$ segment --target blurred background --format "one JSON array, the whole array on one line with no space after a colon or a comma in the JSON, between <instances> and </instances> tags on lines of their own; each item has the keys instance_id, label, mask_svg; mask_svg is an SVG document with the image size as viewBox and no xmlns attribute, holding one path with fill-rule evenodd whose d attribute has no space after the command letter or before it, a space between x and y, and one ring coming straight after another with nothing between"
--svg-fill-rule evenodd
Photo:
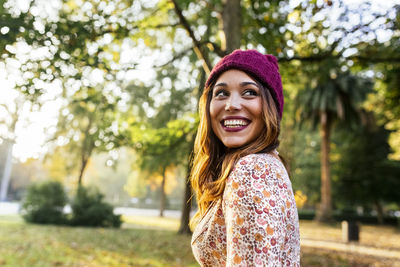
<instances>
[{"instance_id":1,"label":"blurred background","mask_svg":"<svg viewBox=\"0 0 400 267\"><path fill-rule=\"evenodd\" d=\"M398 1L358 0L290 0L286 1L236 0L0 0L0 242L7 245L0 246L0 266L197 266L191 254L188 221L196 207L188 180L191 154L198 121L197 106L205 81L212 67L220 58L236 49L254 49L277 56L282 76L285 98L279 153L286 159L301 219L303 256L302 264L306 266L395 266L400 260L400 8ZM358 249L349 250L348 239L341 236L349 229L359 236L350 243ZM350 223L346 229L340 224L344 220Z\"/></svg>"}]
</instances>

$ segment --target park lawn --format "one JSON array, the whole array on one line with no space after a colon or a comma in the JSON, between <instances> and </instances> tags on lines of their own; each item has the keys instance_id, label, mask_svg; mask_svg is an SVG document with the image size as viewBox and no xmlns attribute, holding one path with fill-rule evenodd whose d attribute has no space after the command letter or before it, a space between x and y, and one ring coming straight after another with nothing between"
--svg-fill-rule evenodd
<instances>
[{"instance_id":1,"label":"park lawn","mask_svg":"<svg viewBox=\"0 0 400 267\"><path fill-rule=\"evenodd\" d=\"M114 229L52 226L27 224L14 216L0 216L0 266L36 266L40 267L51 266L176 266L197 266L191 252L190 237L178 235L173 231L145 229Z\"/></svg>"},{"instance_id":2,"label":"park lawn","mask_svg":"<svg viewBox=\"0 0 400 267\"><path fill-rule=\"evenodd\" d=\"M175 218L167 217L142 216L141 216L122 216L124 223L123 227L126 228L144 229L165 230L174 231L178 231L179 225L179 219Z\"/></svg>"},{"instance_id":3,"label":"park lawn","mask_svg":"<svg viewBox=\"0 0 400 267\"><path fill-rule=\"evenodd\" d=\"M193 258L190 246L190 236L176 235L179 219L146 217L123 217L125 223L121 229L87 228L80 227L76 228L56 226L25 224L19 216L0 216L0 266L90 266L198 266ZM302 266L331 266L335 267L356 266L392 266L382 261L367 257L307 248L302 248ZM302 231L323 231L328 238L337 234L338 226L315 225L307 222L301 222ZM391 229L383 228L383 235L392 235ZM375 231L380 231L379 227L375 227Z\"/></svg>"}]
</instances>

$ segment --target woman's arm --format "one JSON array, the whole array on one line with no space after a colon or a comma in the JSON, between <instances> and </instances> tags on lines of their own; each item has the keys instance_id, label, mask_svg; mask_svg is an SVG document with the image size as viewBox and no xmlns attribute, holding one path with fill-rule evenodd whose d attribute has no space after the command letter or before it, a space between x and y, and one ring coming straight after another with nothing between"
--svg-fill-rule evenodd
<instances>
[{"instance_id":1,"label":"woman's arm","mask_svg":"<svg viewBox=\"0 0 400 267\"><path fill-rule=\"evenodd\" d=\"M229 177L227 181L223 202L227 230L227 266L298 266L300 259L299 253L300 249L297 211L289 178L283 164L272 155L262 154L258 155L249 155L239 160Z\"/></svg>"}]
</instances>

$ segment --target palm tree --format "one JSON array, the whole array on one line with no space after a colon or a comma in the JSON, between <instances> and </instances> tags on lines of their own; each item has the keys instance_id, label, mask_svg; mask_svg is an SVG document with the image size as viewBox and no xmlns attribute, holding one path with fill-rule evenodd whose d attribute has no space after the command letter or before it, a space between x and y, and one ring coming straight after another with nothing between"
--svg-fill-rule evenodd
<instances>
[{"instance_id":1,"label":"palm tree","mask_svg":"<svg viewBox=\"0 0 400 267\"><path fill-rule=\"evenodd\" d=\"M355 76L348 72L332 74L327 77L317 80L314 86L310 86L298 94L296 101L296 106L297 120L300 125L305 122L310 122L315 127L320 124L321 152L321 201L317 211L316 218L317 221L332 221L332 215L331 182L329 153L330 155L330 138L335 122L342 122L344 126L355 126L362 121L360 105L365 98L366 93L372 88L372 84L370 80Z\"/></svg>"}]
</instances>

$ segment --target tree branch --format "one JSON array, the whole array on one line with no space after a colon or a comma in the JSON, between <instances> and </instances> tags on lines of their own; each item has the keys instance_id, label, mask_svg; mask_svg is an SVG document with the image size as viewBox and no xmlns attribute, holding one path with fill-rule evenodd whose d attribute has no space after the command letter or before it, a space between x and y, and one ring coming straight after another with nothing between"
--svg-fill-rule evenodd
<instances>
[{"instance_id":1,"label":"tree branch","mask_svg":"<svg viewBox=\"0 0 400 267\"><path fill-rule=\"evenodd\" d=\"M380 63L400 63L400 57L376 57L358 56L350 56L345 59L356 60L363 62Z\"/></svg>"},{"instance_id":2,"label":"tree branch","mask_svg":"<svg viewBox=\"0 0 400 267\"><path fill-rule=\"evenodd\" d=\"M211 45L213 50L218 56L223 57L227 55L228 54L227 51L223 50L219 45L213 42L209 41L203 43L206 44L207 46L207 44Z\"/></svg>"},{"instance_id":3,"label":"tree branch","mask_svg":"<svg viewBox=\"0 0 400 267\"><path fill-rule=\"evenodd\" d=\"M186 19L183 15L182 11L178 5L176 0L171 0L172 4L173 2L175 12L179 18L179 20L182 25L188 33L193 42L194 46L194 48L193 46L194 51L200 60L202 60L203 64L203 68L207 74L208 76L212 67L210 63L201 46L201 44L199 40L195 37L194 33L190 27L190 25Z\"/></svg>"},{"instance_id":4,"label":"tree branch","mask_svg":"<svg viewBox=\"0 0 400 267\"><path fill-rule=\"evenodd\" d=\"M341 54L337 55L332 55L322 54L324 55L307 56L301 57L303 56L296 56L289 58L281 57L277 59L281 62L289 62L294 60L298 60L304 62L320 62L325 60L329 58L341 58L342 56ZM370 57L357 55L355 56L345 57L346 60L355 60L364 62L379 63L385 63L383 62L392 63L400 63L400 57Z\"/></svg>"},{"instance_id":5,"label":"tree branch","mask_svg":"<svg viewBox=\"0 0 400 267\"><path fill-rule=\"evenodd\" d=\"M176 27L180 25L180 23L175 23L171 24L160 24L152 26L152 28L158 29L163 28L172 27Z\"/></svg>"}]
</instances>

